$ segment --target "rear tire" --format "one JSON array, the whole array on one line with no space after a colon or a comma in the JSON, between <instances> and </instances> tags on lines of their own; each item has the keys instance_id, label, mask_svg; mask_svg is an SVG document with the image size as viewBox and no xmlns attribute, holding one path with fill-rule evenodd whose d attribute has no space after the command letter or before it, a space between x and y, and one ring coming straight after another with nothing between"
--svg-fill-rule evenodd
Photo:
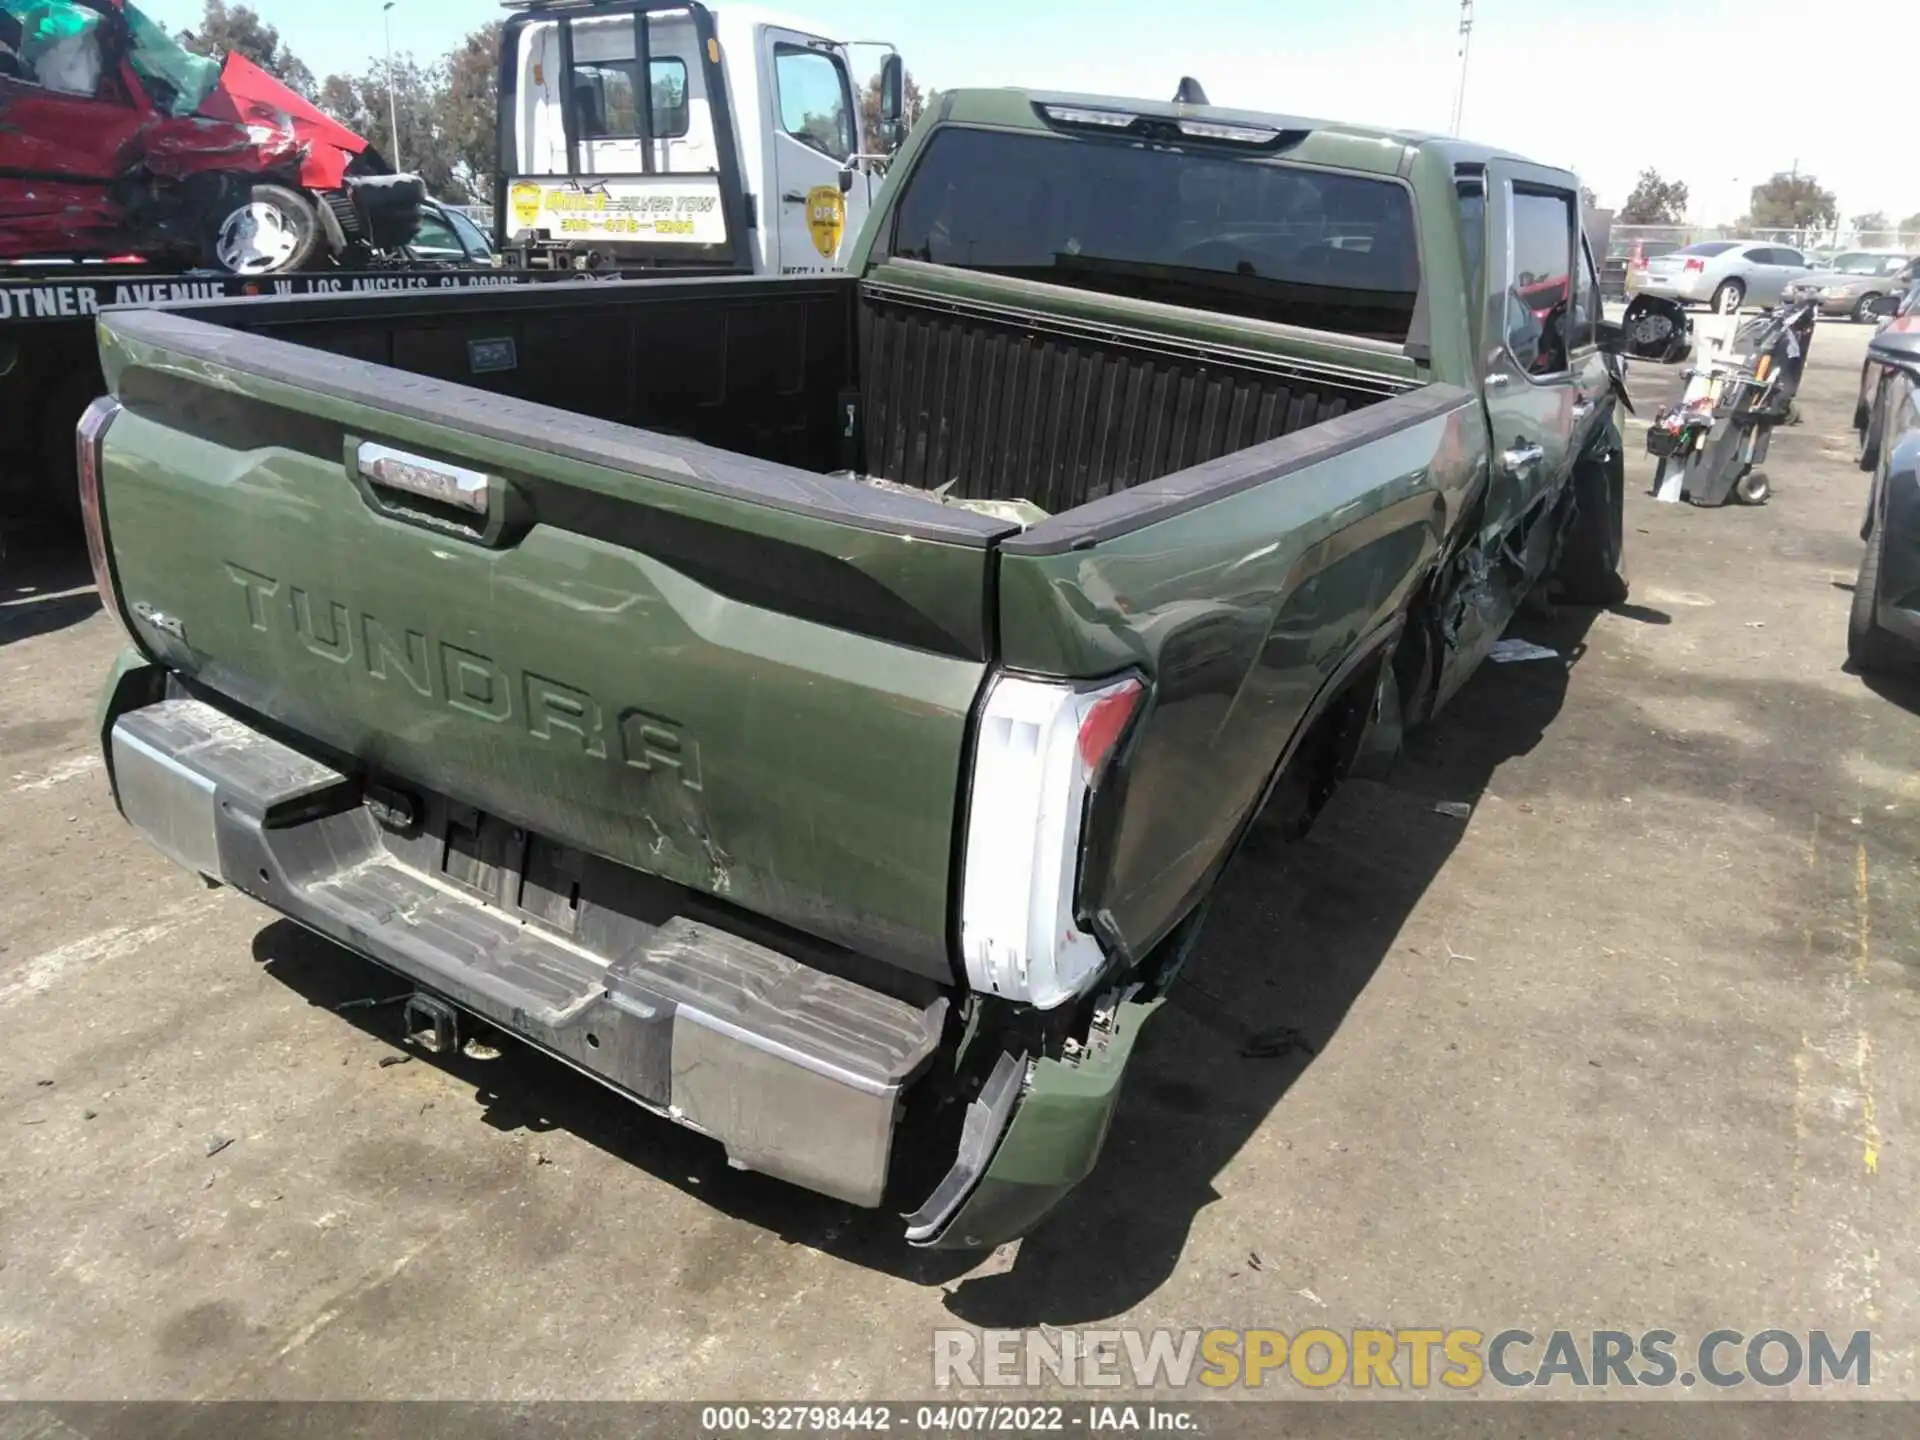
<instances>
[{"instance_id":1,"label":"rear tire","mask_svg":"<svg viewBox=\"0 0 1920 1440\"><path fill-rule=\"evenodd\" d=\"M228 273L248 276L292 273L308 266L322 248L324 238L317 211L306 197L287 187L265 183L250 186L228 204L214 229L210 247L215 266Z\"/></svg>"},{"instance_id":2,"label":"rear tire","mask_svg":"<svg viewBox=\"0 0 1920 1440\"><path fill-rule=\"evenodd\" d=\"M1847 640L1848 658L1855 670L1879 674L1900 667L1912 658L1898 642L1879 626L1877 619L1878 577L1885 532L1884 525L1875 523L1868 539L1857 576L1849 617Z\"/></svg>"},{"instance_id":3,"label":"rear tire","mask_svg":"<svg viewBox=\"0 0 1920 1440\"><path fill-rule=\"evenodd\" d=\"M1770 481L1764 472L1750 469L1734 485L1734 495L1742 504L1759 505L1766 503L1771 494Z\"/></svg>"},{"instance_id":4,"label":"rear tire","mask_svg":"<svg viewBox=\"0 0 1920 1440\"><path fill-rule=\"evenodd\" d=\"M1729 279L1720 283L1711 296L1710 307L1717 314L1730 314L1737 313L1745 299L1746 289L1743 282L1736 279Z\"/></svg>"},{"instance_id":5,"label":"rear tire","mask_svg":"<svg viewBox=\"0 0 1920 1440\"><path fill-rule=\"evenodd\" d=\"M1575 514L1564 538L1553 576L1558 598L1568 604L1606 607L1623 603L1630 594L1624 559L1624 457L1617 445L1604 461L1584 461L1576 467L1572 483Z\"/></svg>"}]
</instances>

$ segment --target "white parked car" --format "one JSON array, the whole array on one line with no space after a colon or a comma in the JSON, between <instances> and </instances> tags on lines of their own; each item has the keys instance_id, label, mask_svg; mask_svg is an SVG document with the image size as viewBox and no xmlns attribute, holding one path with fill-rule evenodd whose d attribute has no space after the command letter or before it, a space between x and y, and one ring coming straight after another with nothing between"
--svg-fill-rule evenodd
<instances>
[{"instance_id":1,"label":"white parked car","mask_svg":"<svg viewBox=\"0 0 1920 1440\"><path fill-rule=\"evenodd\" d=\"M1809 268L1802 251L1764 241L1703 241L1649 261L1636 291L1689 303L1705 303L1718 313L1732 313L1746 306L1769 306L1783 300L1787 287L1804 276Z\"/></svg>"}]
</instances>

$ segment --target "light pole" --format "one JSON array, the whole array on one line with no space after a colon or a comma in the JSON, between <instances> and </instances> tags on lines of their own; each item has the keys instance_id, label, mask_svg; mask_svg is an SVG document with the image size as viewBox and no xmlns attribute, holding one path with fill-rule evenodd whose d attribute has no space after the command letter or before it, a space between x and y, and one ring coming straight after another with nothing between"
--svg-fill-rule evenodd
<instances>
[{"instance_id":1,"label":"light pole","mask_svg":"<svg viewBox=\"0 0 1920 1440\"><path fill-rule=\"evenodd\" d=\"M1454 136L1459 137L1463 114L1467 79L1470 35L1473 25L1473 0L1460 0L1459 35L1460 39L1459 54L1461 66L1450 131Z\"/></svg>"},{"instance_id":2,"label":"light pole","mask_svg":"<svg viewBox=\"0 0 1920 1440\"><path fill-rule=\"evenodd\" d=\"M385 30L386 66L389 94L390 129L393 151L392 162L396 172L402 169L400 142L397 124L397 105L391 42L391 12L395 7L396 0L385 0L383 7L383 23Z\"/></svg>"}]
</instances>

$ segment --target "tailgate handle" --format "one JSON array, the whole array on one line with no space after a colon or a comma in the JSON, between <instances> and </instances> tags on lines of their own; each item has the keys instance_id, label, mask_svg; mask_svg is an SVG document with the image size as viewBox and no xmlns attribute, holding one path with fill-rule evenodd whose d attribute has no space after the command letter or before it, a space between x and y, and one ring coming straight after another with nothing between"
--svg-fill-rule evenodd
<instances>
[{"instance_id":1,"label":"tailgate handle","mask_svg":"<svg viewBox=\"0 0 1920 1440\"><path fill-rule=\"evenodd\" d=\"M491 544L499 543L506 484L501 477L443 460L423 456L374 441L360 441L355 449L355 469L364 495L371 507L391 518Z\"/></svg>"}]
</instances>

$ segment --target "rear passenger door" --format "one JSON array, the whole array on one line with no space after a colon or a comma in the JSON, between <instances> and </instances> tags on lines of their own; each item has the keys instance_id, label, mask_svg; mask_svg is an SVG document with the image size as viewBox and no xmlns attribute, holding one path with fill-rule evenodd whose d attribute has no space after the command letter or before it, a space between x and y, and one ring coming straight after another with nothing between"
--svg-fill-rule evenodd
<instances>
[{"instance_id":1,"label":"rear passenger door","mask_svg":"<svg viewBox=\"0 0 1920 1440\"><path fill-rule=\"evenodd\" d=\"M1489 167L1487 307L1483 322L1487 407L1492 443L1489 527L1499 534L1536 519L1538 502L1555 491L1569 464L1581 388L1572 364L1578 198L1562 174L1507 161Z\"/></svg>"}]
</instances>

